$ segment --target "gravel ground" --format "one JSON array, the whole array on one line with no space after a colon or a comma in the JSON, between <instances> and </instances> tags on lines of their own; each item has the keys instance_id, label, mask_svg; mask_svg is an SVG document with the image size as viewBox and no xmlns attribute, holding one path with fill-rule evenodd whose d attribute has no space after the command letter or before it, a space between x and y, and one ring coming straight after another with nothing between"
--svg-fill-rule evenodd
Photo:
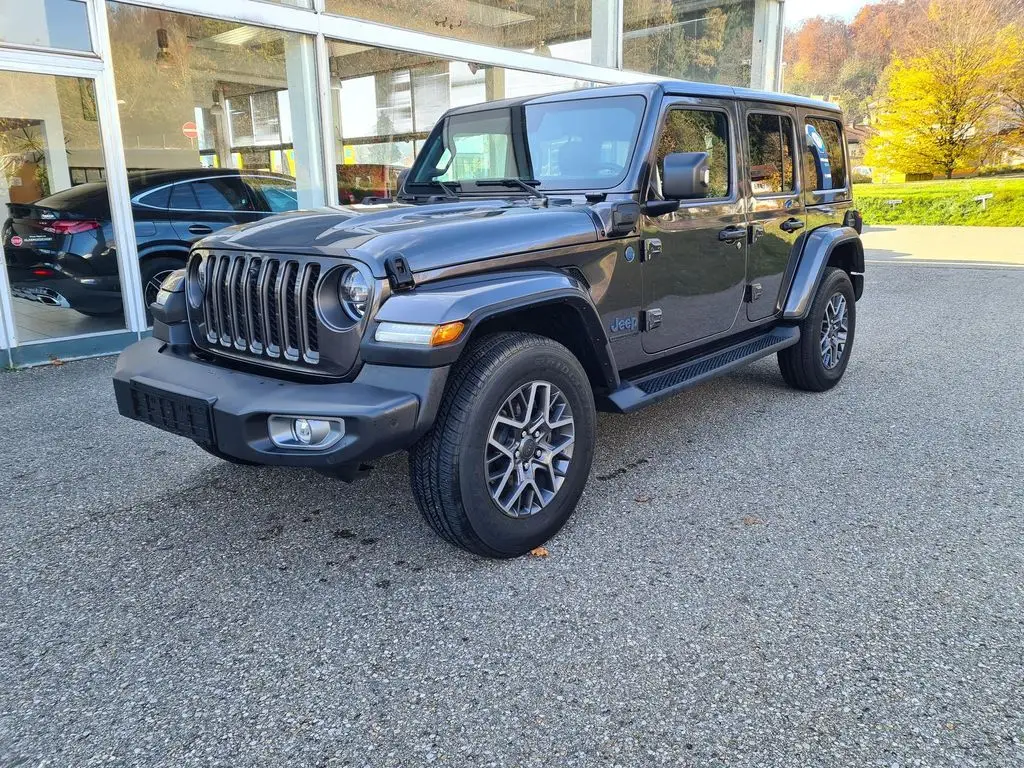
<instances>
[{"instance_id":1,"label":"gravel ground","mask_svg":"<svg viewBox=\"0 0 1024 768\"><path fill-rule=\"evenodd\" d=\"M771 359L631 417L602 416L595 470L579 511L543 557L493 563L453 550L432 535L414 510L403 456L387 460L362 484L349 487L306 472L230 467L179 439L117 417L109 384L110 358L0 376L0 765L321 766L1018 766L1024 764L1024 486L1024 365L1018 325L1005 315L1024 295L1024 271L882 266L871 273L853 359L841 387L823 396L789 391Z\"/></svg>"}]
</instances>

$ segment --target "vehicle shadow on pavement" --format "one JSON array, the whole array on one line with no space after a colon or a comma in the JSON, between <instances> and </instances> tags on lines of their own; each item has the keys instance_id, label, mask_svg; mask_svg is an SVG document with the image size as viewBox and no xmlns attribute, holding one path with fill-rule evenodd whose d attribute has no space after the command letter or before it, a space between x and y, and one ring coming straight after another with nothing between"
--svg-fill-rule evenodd
<instances>
[{"instance_id":1,"label":"vehicle shadow on pavement","mask_svg":"<svg viewBox=\"0 0 1024 768\"><path fill-rule=\"evenodd\" d=\"M260 566L324 579L323 571L343 572L357 565L360 572L450 570L473 562L485 567L510 567L465 553L440 540L422 520L410 491L406 455L400 452L378 461L369 476L350 485L310 470L262 467L238 467L214 460L191 474L184 485L133 509L145 547L161 552L178 552L183 567L190 559L220 556L236 563L230 571ZM606 524L607 491L649 481L652 468L667 459L701 449L702 441L716 439L708 424L741 424L745 415L756 409L766 386L784 388L773 360L694 389L647 410L626 416L599 414L596 455L588 486L579 509L551 546L564 544L582 531L588 537L612 533ZM661 522L667 529L677 524L669 517Z\"/></svg>"}]
</instances>

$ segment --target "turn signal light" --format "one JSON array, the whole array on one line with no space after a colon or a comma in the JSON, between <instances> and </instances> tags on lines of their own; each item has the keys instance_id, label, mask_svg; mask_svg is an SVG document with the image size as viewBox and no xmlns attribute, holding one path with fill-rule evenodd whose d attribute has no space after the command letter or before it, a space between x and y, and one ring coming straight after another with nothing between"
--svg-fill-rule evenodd
<instances>
[{"instance_id":1,"label":"turn signal light","mask_svg":"<svg viewBox=\"0 0 1024 768\"><path fill-rule=\"evenodd\" d=\"M453 342L460 337L466 325L463 321L450 322L440 325L412 324L383 321L377 327L374 338L378 342L394 344L402 344L425 347L435 347Z\"/></svg>"},{"instance_id":2,"label":"turn signal light","mask_svg":"<svg viewBox=\"0 0 1024 768\"><path fill-rule=\"evenodd\" d=\"M438 346L450 343L458 339L464 329L464 323L461 321L456 321L436 326L431 337L431 346Z\"/></svg>"}]
</instances>

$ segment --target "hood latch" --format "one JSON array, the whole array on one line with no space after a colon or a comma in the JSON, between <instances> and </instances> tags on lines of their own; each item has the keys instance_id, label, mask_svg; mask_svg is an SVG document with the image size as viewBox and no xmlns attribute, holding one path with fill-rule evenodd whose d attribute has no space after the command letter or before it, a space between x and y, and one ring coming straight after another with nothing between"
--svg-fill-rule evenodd
<instances>
[{"instance_id":1,"label":"hood latch","mask_svg":"<svg viewBox=\"0 0 1024 768\"><path fill-rule=\"evenodd\" d=\"M393 291L401 291L410 290L415 287L415 280L412 272L405 257L399 254L395 254L387 257L384 263L386 273Z\"/></svg>"}]
</instances>

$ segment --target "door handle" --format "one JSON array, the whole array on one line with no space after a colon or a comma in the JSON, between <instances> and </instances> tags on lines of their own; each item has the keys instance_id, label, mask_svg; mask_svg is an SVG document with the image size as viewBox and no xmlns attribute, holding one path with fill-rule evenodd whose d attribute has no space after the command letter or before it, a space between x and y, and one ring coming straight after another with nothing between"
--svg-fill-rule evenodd
<instances>
[{"instance_id":1,"label":"door handle","mask_svg":"<svg viewBox=\"0 0 1024 768\"><path fill-rule=\"evenodd\" d=\"M791 233L803 228L804 228L805 224L803 220L795 218L790 218L782 223L780 227L784 232Z\"/></svg>"},{"instance_id":2,"label":"door handle","mask_svg":"<svg viewBox=\"0 0 1024 768\"><path fill-rule=\"evenodd\" d=\"M719 241L727 243L734 243L747 238L747 227L731 226L720 231L718 235Z\"/></svg>"},{"instance_id":3,"label":"door handle","mask_svg":"<svg viewBox=\"0 0 1024 768\"><path fill-rule=\"evenodd\" d=\"M206 225L197 224L193 224L188 227L188 231L193 234L198 235L205 235L210 234L214 231L212 228Z\"/></svg>"}]
</instances>

